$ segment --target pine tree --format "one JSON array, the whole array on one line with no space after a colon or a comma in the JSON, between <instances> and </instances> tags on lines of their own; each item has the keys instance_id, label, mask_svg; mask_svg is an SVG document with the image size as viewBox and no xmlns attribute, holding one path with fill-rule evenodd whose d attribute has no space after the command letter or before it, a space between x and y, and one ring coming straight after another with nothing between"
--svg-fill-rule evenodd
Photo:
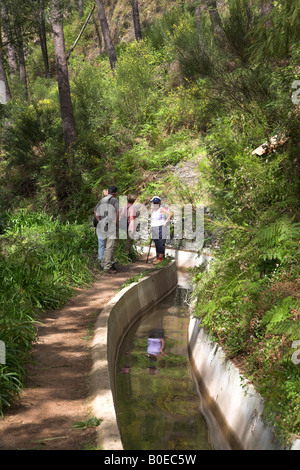
<instances>
[{"instance_id":1,"label":"pine tree","mask_svg":"<svg viewBox=\"0 0 300 470\"><path fill-rule=\"evenodd\" d=\"M53 34L55 48L56 68L59 93L61 115L65 146L67 150L75 143L77 137L76 133L70 89L68 70L65 47L63 27L63 19L58 0L52 0L51 5L51 23Z\"/></svg>"},{"instance_id":2,"label":"pine tree","mask_svg":"<svg viewBox=\"0 0 300 470\"><path fill-rule=\"evenodd\" d=\"M112 70L114 69L116 65L117 59L114 47L112 41L108 24L104 6L102 0L96 0L97 7L99 19L105 44L106 51L108 55L110 63Z\"/></svg>"},{"instance_id":3,"label":"pine tree","mask_svg":"<svg viewBox=\"0 0 300 470\"><path fill-rule=\"evenodd\" d=\"M142 35L140 22L139 11L138 0L131 0L132 8L133 19L135 35L137 41L139 41L142 39Z\"/></svg>"}]
</instances>

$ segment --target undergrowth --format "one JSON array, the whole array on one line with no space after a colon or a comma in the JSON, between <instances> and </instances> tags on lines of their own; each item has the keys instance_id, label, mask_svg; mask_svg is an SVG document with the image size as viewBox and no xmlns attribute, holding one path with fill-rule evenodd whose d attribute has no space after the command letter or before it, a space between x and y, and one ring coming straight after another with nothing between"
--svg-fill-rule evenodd
<instances>
[{"instance_id":1,"label":"undergrowth","mask_svg":"<svg viewBox=\"0 0 300 470\"><path fill-rule=\"evenodd\" d=\"M298 79L300 54L299 15L297 1L277 2L267 15L263 15L259 1L229 0L220 12L220 21L208 9L201 9L201 18L195 19L197 2L172 2L173 7L145 26L142 41L122 42L118 47L118 64L113 74L105 55L94 57L95 40L90 23L69 61L71 91L78 136L77 144L66 156L64 149L56 79L39 77L34 63L42 64L35 45L28 49L29 102L17 95L0 110L1 129L0 186L1 241L0 306L1 337L7 344L7 365L1 365L2 407L22 385L29 348L35 334L39 313L48 308L58 308L72 292L73 286L83 285L91 279L90 253L95 247L95 234L89 230L87 221L104 188L116 183L121 196L135 191L141 202L157 193L194 205L205 199L212 215L205 220L206 246L210 245L214 256L208 271L200 268L195 274L196 313L215 340L224 346L229 356L243 358L243 373L254 383L266 402L266 419L276 423L279 436L299 435L299 365L292 362L294 341L299 341L299 138L299 106L291 101L292 83ZM172 175L171 168L193 158L199 162L194 181L188 188ZM65 26L67 46L71 46L81 25L70 5ZM268 149L260 155L251 152L265 142ZM117 256L126 263L121 243ZM53 42L49 36L49 50L53 56Z\"/></svg>"},{"instance_id":2,"label":"undergrowth","mask_svg":"<svg viewBox=\"0 0 300 470\"><path fill-rule=\"evenodd\" d=\"M93 278L93 271L92 256L95 252L95 244L94 235L90 230L88 226L75 224L64 224L45 214L29 212L24 210L15 215L9 216L7 228L1 237L0 270L0 340L4 342L6 351L6 359L5 364L0 364L0 415L11 402L23 387L26 379L26 365L30 358L30 352L35 339L41 313L49 309L55 309L61 307L74 293L74 288L87 285Z\"/></svg>"}]
</instances>

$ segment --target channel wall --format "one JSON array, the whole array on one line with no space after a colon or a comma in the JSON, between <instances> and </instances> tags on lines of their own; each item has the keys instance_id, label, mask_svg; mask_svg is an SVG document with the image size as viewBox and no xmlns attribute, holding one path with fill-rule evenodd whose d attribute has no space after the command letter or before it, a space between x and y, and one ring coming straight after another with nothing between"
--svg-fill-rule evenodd
<instances>
[{"instance_id":1,"label":"channel wall","mask_svg":"<svg viewBox=\"0 0 300 470\"><path fill-rule=\"evenodd\" d=\"M272 428L265 426L261 418L264 407L263 400L253 387L242 378L237 367L226 357L221 347L210 340L199 319L191 317L188 333L188 351L192 372L199 396L201 410L209 424L215 449L258 450L276 450L281 449ZM176 254L175 261L121 290L104 308L97 319L92 346L93 365L91 373L91 407L94 415L103 421L98 429L98 446L104 450L123 450L116 414L115 401L115 368L118 350L124 336L134 321L175 289L178 283L178 270L201 264L205 258L199 258L196 253L182 252ZM291 449L300 451L300 439L293 441ZM174 255L173 250L167 254Z\"/></svg>"},{"instance_id":2,"label":"channel wall","mask_svg":"<svg viewBox=\"0 0 300 470\"><path fill-rule=\"evenodd\" d=\"M265 426L261 418L264 407L263 401L252 385L243 379L237 368L225 355L221 347L210 340L199 320L195 318L191 318L189 326L189 336L188 345L189 357L194 378L201 400L201 410L209 424L213 438L214 448L221 450L277 450L281 448L272 429Z\"/></svg>"},{"instance_id":3,"label":"channel wall","mask_svg":"<svg viewBox=\"0 0 300 470\"><path fill-rule=\"evenodd\" d=\"M95 327L94 336L92 342L92 359L93 363L90 378L90 406L94 416L103 420L98 429L98 439L97 446L104 450L123 450L115 409L115 368L119 347L125 334L134 321L175 289L178 283L176 263L173 261L166 266L158 269L146 277L124 288L103 308L98 317Z\"/></svg>"}]
</instances>

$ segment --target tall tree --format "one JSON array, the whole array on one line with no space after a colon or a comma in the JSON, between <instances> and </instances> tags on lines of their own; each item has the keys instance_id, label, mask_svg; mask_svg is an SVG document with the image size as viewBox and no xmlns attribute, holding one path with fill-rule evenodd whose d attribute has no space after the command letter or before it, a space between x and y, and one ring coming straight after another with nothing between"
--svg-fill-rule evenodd
<instances>
[{"instance_id":1,"label":"tall tree","mask_svg":"<svg viewBox=\"0 0 300 470\"><path fill-rule=\"evenodd\" d=\"M142 39L142 35L140 22L139 11L138 0L131 0L132 8L133 19L135 35L137 41L143 40Z\"/></svg>"},{"instance_id":2,"label":"tall tree","mask_svg":"<svg viewBox=\"0 0 300 470\"><path fill-rule=\"evenodd\" d=\"M92 17L93 22L95 31L97 36L98 43L100 55L102 52L102 41L101 36L100 27L97 21L97 15L93 14Z\"/></svg>"},{"instance_id":3,"label":"tall tree","mask_svg":"<svg viewBox=\"0 0 300 470\"><path fill-rule=\"evenodd\" d=\"M17 32L17 50L19 62L19 67L20 81L22 85L23 89L24 97L26 100L28 97L27 81L26 66L24 49L24 45L22 37L22 33L20 29L18 27Z\"/></svg>"},{"instance_id":4,"label":"tall tree","mask_svg":"<svg viewBox=\"0 0 300 470\"><path fill-rule=\"evenodd\" d=\"M267 0L261 0L261 11L262 15L266 15L274 8L274 4L273 1Z\"/></svg>"},{"instance_id":5,"label":"tall tree","mask_svg":"<svg viewBox=\"0 0 300 470\"><path fill-rule=\"evenodd\" d=\"M208 0L208 9L212 25L215 33L220 40L226 40L226 35L225 35L223 27L221 18L219 12L216 0Z\"/></svg>"},{"instance_id":6,"label":"tall tree","mask_svg":"<svg viewBox=\"0 0 300 470\"><path fill-rule=\"evenodd\" d=\"M117 59L114 47L112 41L108 24L104 6L102 0L96 0L98 15L104 40L106 52L107 52L112 70L114 70L114 69L116 65Z\"/></svg>"},{"instance_id":7,"label":"tall tree","mask_svg":"<svg viewBox=\"0 0 300 470\"><path fill-rule=\"evenodd\" d=\"M197 6L195 10L195 14L196 24L198 36L199 45L201 53L204 54L205 52L204 39L204 35L202 26L201 17L202 10L200 6Z\"/></svg>"},{"instance_id":8,"label":"tall tree","mask_svg":"<svg viewBox=\"0 0 300 470\"><path fill-rule=\"evenodd\" d=\"M9 15L8 6L4 0L0 0L1 10L2 25L3 33L5 41L10 74L11 79L14 79L17 74L19 69L16 49L14 40L13 35L11 19Z\"/></svg>"},{"instance_id":9,"label":"tall tree","mask_svg":"<svg viewBox=\"0 0 300 470\"><path fill-rule=\"evenodd\" d=\"M62 121L62 126L66 150L69 150L71 146L75 143L77 136L75 127L75 123L71 98L69 79L64 37L63 24L63 16L60 9L61 5L59 0L51 0L51 25L53 34L55 50L56 68L59 93L60 106Z\"/></svg>"},{"instance_id":10,"label":"tall tree","mask_svg":"<svg viewBox=\"0 0 300 470\"><path fill-rule=\"evenodd\" d=\"M5 41L7 44L7 55L10 68L10 75L12 79L16 78L18 71L20 81L26 100L28 96L27 88L26 67L25 53L26 51L26 38L30 37L31 33L31 9L28 3L24 5L20 0L2 0L1 3L2 22Z\"/></svg>"},{"instance_id":11,"label":"tall tree","mask_svg":"<svg viewBox=\"0 0 300 470\"><path fill-rule=\"evenodd\" d=\"M84 13L83 0L78 0L78 8L79 16L82 17L84 16Z\"/></svg>"},{"instance_id":12,"label":"tall tree","mask_svg":"<svg viewBox=\"0 0 300 470\"><path fill-rule=\"evenodd\" d=\"M2 94L1 99L1 103L3 104L10 100L11 99L11 95L9 86L7 78L6 71L4 66L2 49L3 47L2 43L1 30L0 33L0 72L1 90L1 94L4 93L4 97Z\"/></svg>"},{"instance_id":13,"label":"tall tree","mask_svg":"<svg viewBox=\"0 0 300 470\"><path fill-rule=\"evenodd\" d=\"M45 11L45 0L38 0L33 3L33 10L36 26L37 31L39 38L44 66L44 73L46 78L50 77L49 63L47 43L46 34Z\"/></svg>"}]
</instances>

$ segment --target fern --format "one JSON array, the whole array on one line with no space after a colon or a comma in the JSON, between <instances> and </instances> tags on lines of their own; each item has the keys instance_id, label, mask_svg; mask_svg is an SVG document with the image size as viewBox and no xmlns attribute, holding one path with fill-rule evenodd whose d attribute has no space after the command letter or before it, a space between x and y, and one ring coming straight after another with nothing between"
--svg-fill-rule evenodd
<instances>
[{"instance_id":1,"label":"fern","mask_svg":"<svg viewBox=\"0 0 300 470\"><path fill-rule=\"evenodd\" d=\"M260 257L264 260L277 260L281 263L287 256L291 256L300 237L300 223L293 223L293 220L286 217L283 217L267 226L259 229L254 240L262 253Z\"/></svg>"},{"instance_id":2,"label":"fern","mask_svg":"<svg viewBox=\"0 0 300 470\"><path fill-rule=\"evenodd\" d=\"M294 322L292 318L296 310L299 311L300 307L300 302L296 300L290 296L285 298L277 305L276 305L268 311L266 313L263 318L262 323L266 326L266 330L268 333L279 334L285 334L291 337L292 336L298 337L300 333L300 327L299 322Z\"/></svg>"}]
</instances>

